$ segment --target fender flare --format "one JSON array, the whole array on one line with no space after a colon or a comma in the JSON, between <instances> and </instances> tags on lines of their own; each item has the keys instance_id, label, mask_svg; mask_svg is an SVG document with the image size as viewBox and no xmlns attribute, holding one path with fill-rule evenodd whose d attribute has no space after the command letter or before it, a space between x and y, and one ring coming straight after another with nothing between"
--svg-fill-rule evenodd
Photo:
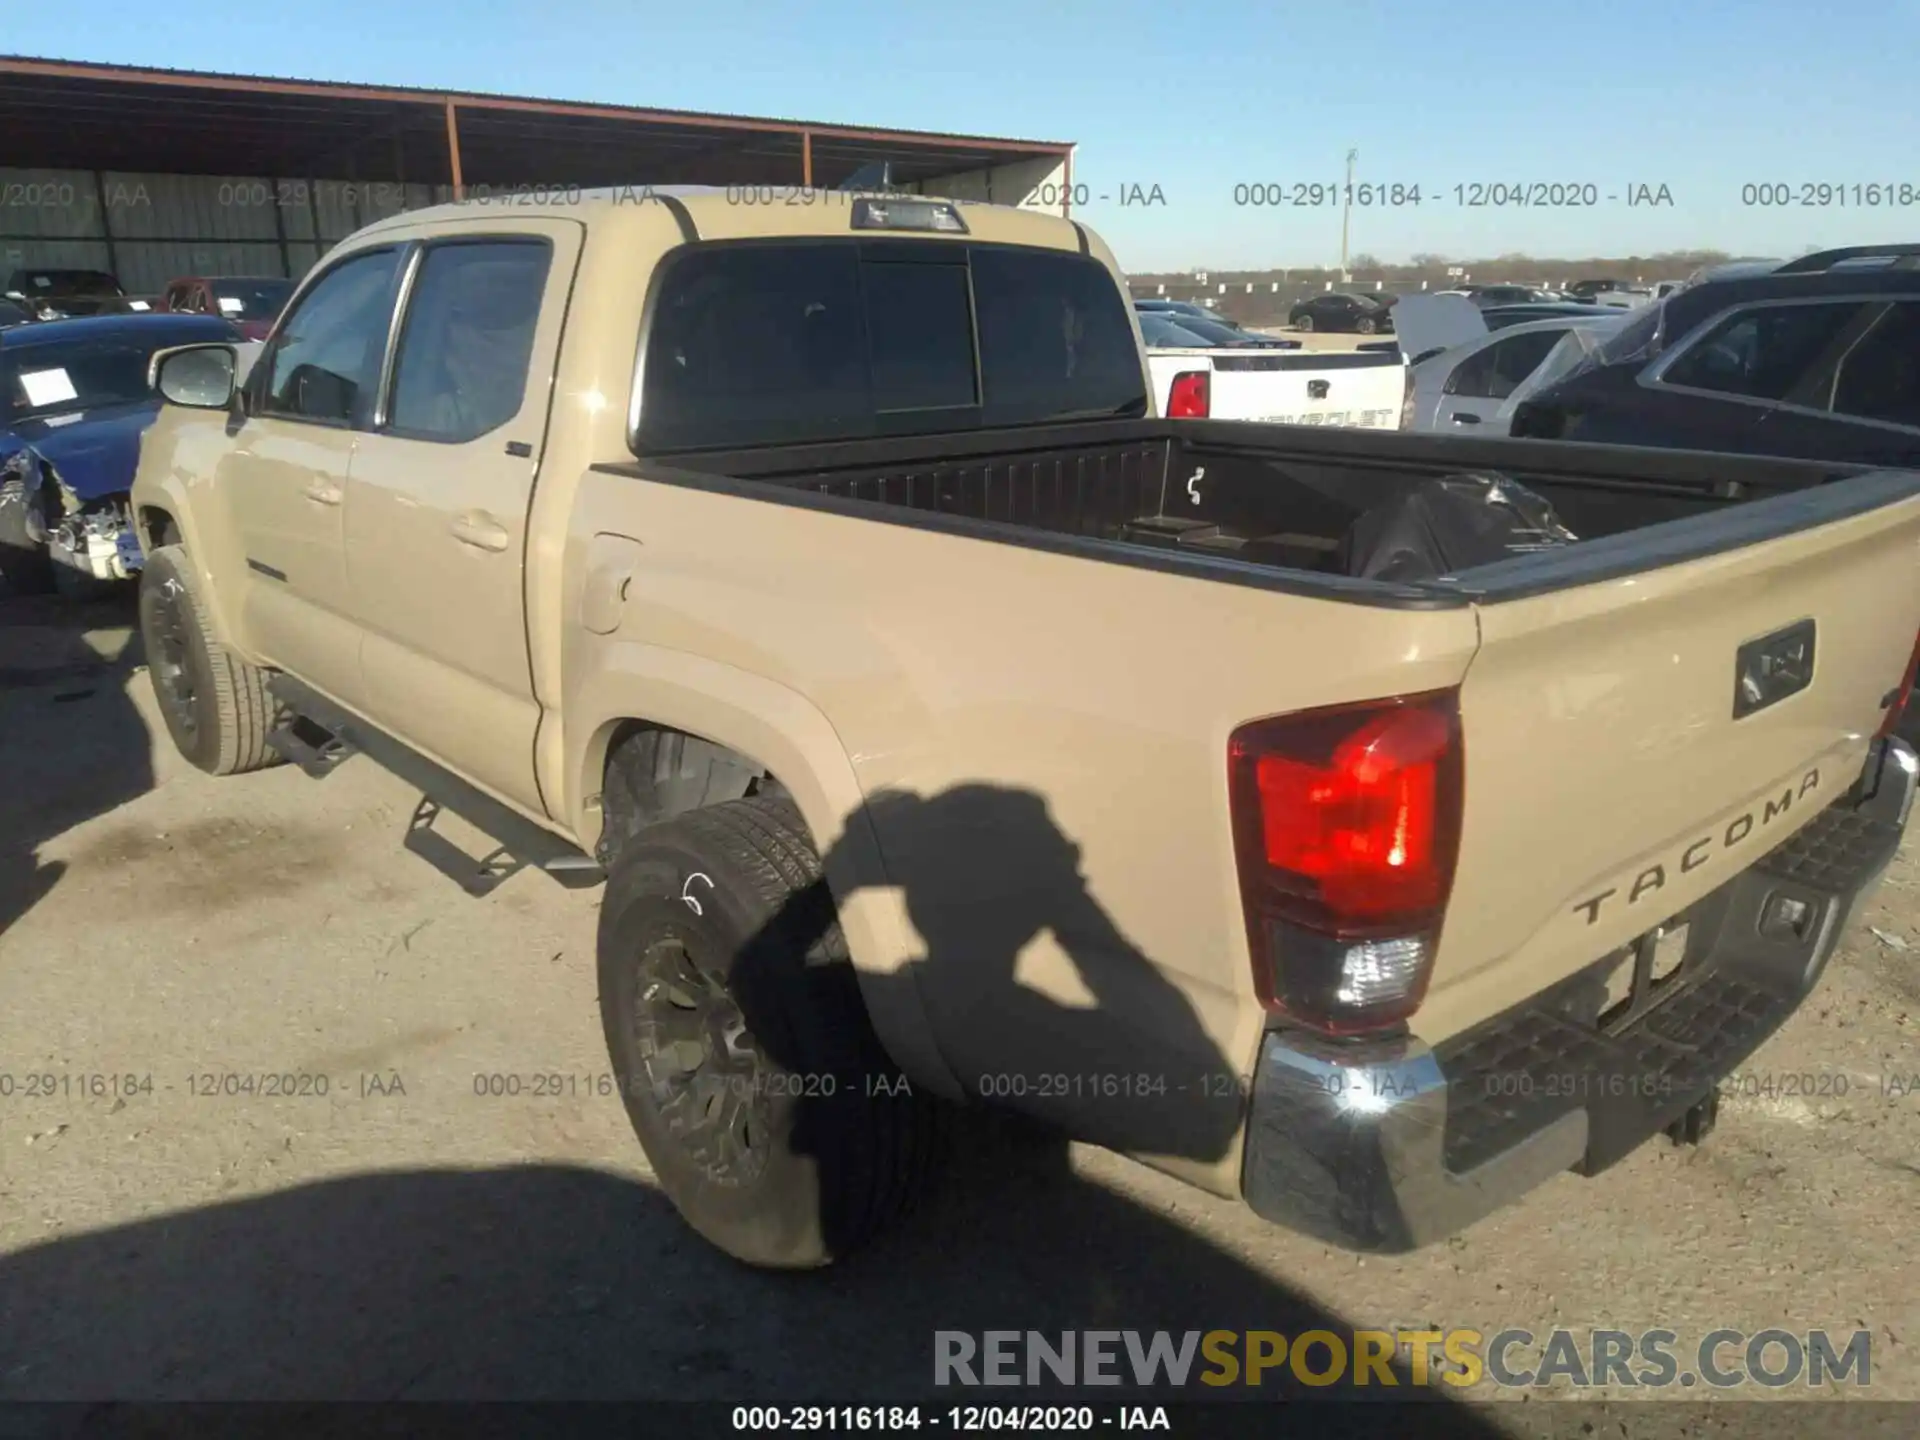
<instances>
[{"instance_id":1,"label":"fender flare","mask_svg":"<svg viewBox=\"0 0 1920 1440\"><path fill-rule=\"evenodd\" d=\"M178 530L196 588L196 597L218 641L232 647L235 630L228 615L229 600L208 563L195 508L183 485L173 476L152 480L138 474L129 499L135 532L144 554L151 554L158 546L150 524L150 514L157 509L170 516Z\"/></svg>"},{"instance_id":2,"label":"fender flare","mask_svg":"<svg viewBox=\"0 0 1920 1440\"><path fill-rule=\"evenodd\" d=\"M877 835L865 810L865 798L845 745L826 716L807 698L780 683L691 653L636 643L599 644L570 694L566 712L567 749L579 756L567 771L566 819L579 844L590 851L598 840L602 817L598 799L611 740L624 723L637 720L682 731L724 746L767 767L789 791L819 848L870 1018L885 1049L911 1080L952 1099L964 1090L940 1052L912 970L917 948L904 906L888 877Z\"/></svg>"}]
</instances>

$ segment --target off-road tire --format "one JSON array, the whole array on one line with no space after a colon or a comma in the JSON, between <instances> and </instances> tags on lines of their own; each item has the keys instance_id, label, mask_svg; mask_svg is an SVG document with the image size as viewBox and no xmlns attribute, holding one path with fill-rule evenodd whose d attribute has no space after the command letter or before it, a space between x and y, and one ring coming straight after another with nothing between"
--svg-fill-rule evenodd
<instances>
[{"instance_id":1,"label":"off-road tire","mask_svg":"<svg viewBox=\"0 0 1920 1440\"><path fill-rule=\"evenodd\" d=\"M598 940L599 998L612 1068L632 1123L661 1188L691 1226L723 1251L751 1265L785 1269L820 1267L857 1249L909 1208L924 1187L945 1136L941 1104L901 1076L874 1035L813 843L797 811L786 796L754 796L695 811L649 828L621 847L612 865L601 909Z\"/></svg>"},{"instance_id":2,"label":"off-road tire","mask_svg":"<svg viewBox=\"0 0 1920 1440\"><path fill-rule=\"evenodd\" d=\"M266 672L238 657L216 639L197 596L193 573L182 546L167 544L148 556L139 581L139 619L149 678L171 738L182 756L208 774L226 776L267 768L283 760L266 742L280 711L266 690Z\"/></svg>"},{"instance_id":3,"label":"off-road tire","mask_svg":"<svg viewBox=\"0 0 1920 1440\"><path fill-rule=\"evenodd\" d=\"M44 542L34 538L30 532L28 506L34 503L21 481L0 481L0 593L25 596L49 593L54 587L53 564Z\"/></svg>"}]
</instances>

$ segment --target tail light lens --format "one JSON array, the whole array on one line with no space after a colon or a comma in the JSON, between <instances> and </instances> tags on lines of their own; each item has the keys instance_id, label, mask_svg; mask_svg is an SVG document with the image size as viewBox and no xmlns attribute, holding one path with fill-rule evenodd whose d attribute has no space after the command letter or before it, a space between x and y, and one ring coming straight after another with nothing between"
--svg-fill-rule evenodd
<instances>
[{"instance_id":1,"label":"tail light lens","mask_svg":"<svg viewBox=\"0 0 1920 1440\"><path fill-rule=\"evenodd\" d=\"M1207 418L1210 413L1210 371L1190 371L1175 375L1170 388L1166 418Z\"/></svg>"},{"instance_id":2,"label":"tail light lens","mask_svg":"<svg viewBox=\"0 0 1920 1440\"><path fill-rule=\"evenodd\" d=\"M1915 647L1909 658L1894 700L1886 711L1875 738L1883 738L1892 734L1899 726L1909 703L1915 684L1916 670L1920 668L1920 637L1916 637Z\"/></svg>"},{"instance_id":3,"label":"tail light lens","mask_svg":"<svg viewBox=\"0 0 1920 1440\"><path fill-rule=\"evenodd\" d=\"M1403 398L1398 426L1403 430L1412 428L1415 411L1415 382L1412 364L1403 364Z\"/></svg>"},{"instance_id":4,"label":"tail light lens","mask_svg":"<svg viewBox=\"0 0 1920 1440\"><path fill-rule=\"evenodd\" d=\"M1393 1027L1417 1010L1426 988L1457 859L1463 791L1463 761L1456 692L1448 691L1305 712L1251 723L1236 729L1229 742L1229 783L1239 876L1258 993L1268 1009L1328 1033L1347 1034Z\"/></svg>"}]
</instances>

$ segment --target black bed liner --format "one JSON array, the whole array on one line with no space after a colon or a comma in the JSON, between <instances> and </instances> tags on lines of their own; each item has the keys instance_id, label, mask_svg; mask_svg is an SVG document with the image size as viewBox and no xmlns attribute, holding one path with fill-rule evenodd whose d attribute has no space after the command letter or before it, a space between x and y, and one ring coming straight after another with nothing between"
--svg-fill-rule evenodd
<instances>
[{"instance_id":1,"label":"black bed liner","mask_svg":"<svg viewBox=\"0 0 1920 1440\"><path fill-rule=\"evenodd\" d=\"M1541 593L1748 545L1920 493L1920 473L1708 453L1233 422L1144 419L656 456L593 468L652 482L690 486L1222 580L1392 607L1441 608ZM1467 470L1498 470L1547 496L1583 543L1430 582L1403 585L1357 580L1328 570L1340 538L1358 515L1429 478Z\"/></svg>"}]
</instances>

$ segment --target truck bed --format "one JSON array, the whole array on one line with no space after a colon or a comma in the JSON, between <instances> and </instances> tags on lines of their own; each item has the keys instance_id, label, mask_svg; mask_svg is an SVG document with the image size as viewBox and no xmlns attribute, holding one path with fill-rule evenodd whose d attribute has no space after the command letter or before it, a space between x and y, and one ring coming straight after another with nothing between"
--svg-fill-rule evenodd
<instances>
[{"instance_id":1,"label":"truck bed","mask_svg":"<svg viewBox=\"0 0 1920 1440\"><path fill-rule=\"evenodd\" d=\"M1920 486L1920 478L1897 475L1839 496L1807 494L1865 468L1712 454L1228 422L1147 420L704 453L598 468L895 521L964 530L984 539L1093 552L1110 561L1181 569L1225 580L1339 595L1365 603L1422 607L1528 593L1709 553L1873 506ZM1400 585L1352 579L1334 570L1338 544L1358 515L1431 478L1471 470L1497 470L1547 496L1582 542L1611 541L1513 560L1441 582ZM1705 521L1728 507L1797 493L1802 503L1771 507L1736 526ZM1625 539L1653 525L1690 519L1701 523L1665 529L1657 543Z\"/></svg>"}]
</instances>

